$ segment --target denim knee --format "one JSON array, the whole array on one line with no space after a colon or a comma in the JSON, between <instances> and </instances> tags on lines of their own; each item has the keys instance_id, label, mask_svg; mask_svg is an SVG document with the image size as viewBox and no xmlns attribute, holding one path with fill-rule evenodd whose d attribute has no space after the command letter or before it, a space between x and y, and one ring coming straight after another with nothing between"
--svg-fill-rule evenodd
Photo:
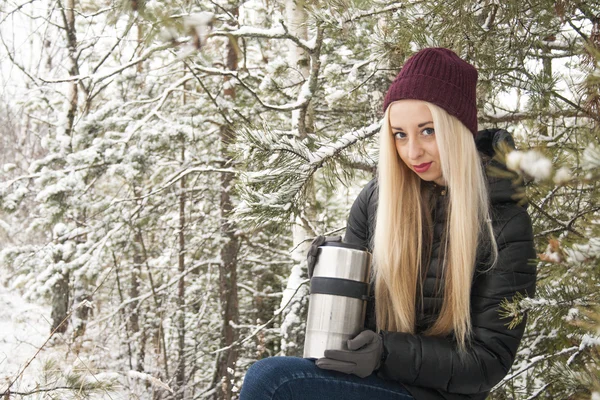
<instances>
[{"instance_id":1,"label":"denim knee","mask_svg":"<svg viewBox=\"0 0 600 400\"><path fill-rule=\"evenodd\" d=\"M263 399L268 399L272 397L271 388L273 387L274 373L277 369L273 364L272 358L266 358L258 361L251 365L245 375L240 395L240 400Z\"/></svg>"},{"instance_id":2,"label":"denim knee","mask_svg":"<svg viewBox=\"0 0 600 400\"><path fill-rule=\"evenodd\" d=\"M335 371L323 370L316 366L314 360L295 357L270 357L255 362L247 371L240 394L240 400L296 400L300 399L321 400L339 399L354 400L369 398L380 398L389 400L412 399L403 386L394 382L387 382L378 378L374 375L364 378Z\"/></svg>"},{"instance_id":3,"label":"denim knee","mask_svg":"<svg viewBox=\"0 0 600 400\"><path fill-rule=\"evenodd\" d=\"M294 357L269 357L255 362L247 371L244 379L240 396L240 400L267 399L272 399L279 387L285 382L295 376L301 375L308 370L317 368L312 361ZM277 393L277 399L281 398L282 393Z\"/></svg>"}]
</instances>

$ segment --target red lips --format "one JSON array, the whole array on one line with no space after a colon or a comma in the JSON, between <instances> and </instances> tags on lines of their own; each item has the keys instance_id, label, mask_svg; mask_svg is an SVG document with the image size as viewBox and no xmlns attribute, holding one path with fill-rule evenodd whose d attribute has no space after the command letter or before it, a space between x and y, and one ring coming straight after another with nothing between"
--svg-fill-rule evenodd
<instances>
[{"instance_id":1,"label":"red lips","mask_svg":"<svg viewBox=\"0 0 600 400\"><path fill-rule=\"evenodd\" d=\"M427 171L430 167L432 163L433 162L428 162L430 163L425 163L418 165L413 165L413 169L418 173L422 173Z\"/></svg>"}]
</instances>

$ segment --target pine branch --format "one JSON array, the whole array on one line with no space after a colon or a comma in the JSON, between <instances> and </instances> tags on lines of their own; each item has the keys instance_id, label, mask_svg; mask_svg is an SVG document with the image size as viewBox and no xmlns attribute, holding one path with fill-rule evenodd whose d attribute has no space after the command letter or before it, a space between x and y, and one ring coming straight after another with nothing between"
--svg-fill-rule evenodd
<instances>
[{"instance_id":1,"label":"pine branch","mask_svg":"<svg viewBox=\"0 0 600 400\"><path fill-rule=\"evenodd\" d=\"M407 6L413 6L421 3L424 1L414 1L410 3L400 2L402 3L394 3L387 6L381 9L377 10L372 9L367 11L357 13L354 15L348 18L343 21L345 23L349 23L365 18L386 13L390 13L394 12L398 10L407 8Z\"/></svg>"},{"instance_id":2,"label":"pine branch","mask_svg":"<svg viewBox=\"0 0 600 400\"><path fill-rule=\"evenodd\" d=\"M260 171L242 173L239 188L243 202L235 210L235 214L240 220L260 225L275 219L281 221L289 221L289 215L293 212L300 213L298 206L301 202L303 190L316 171L335 158L342 152L357 142L375 135L381 129L378 122L366 127L346 134L332 142L323 145L312 153L299 141L276 135L269 131L247 131L245 143L249 142L254 150L249 161L248 171L255 164L263 167ZM274 163L278 164L272 168L264 168L264 164L269 165Z\"/></svg>"},{"instance_id":3,"label":"pine branch","mask_svg":"<svg viewBox=\"0 0 600 400\"><path fill-rule=\"evenodd\" d=\"M491 390L492 392L498 389L513 379L542 362L555 357L573 352L578 350L579 348L577 345L572 347L566 348L552 354L548 354L534 357L530 359L528 364L515 372L507 376L501 381Z\"/></svg>"},{"instance_id":4,"label":"pine branch","mask_svg":"<svg viewBox=\"0 0 600 400\"><path fill-rule=\"evenodd\" d=\"M0 396L4 396L4 398L10 398L10 395L30 396L35 394L52 392L62 390L68 390L76 392L82 392L82 387L64 386L56 386L58 387L46 388L42 388L30 391L25 392L13 391L8 390L3 393L0 393Z\"/></svg>"},{"instance_id":5,"label":"pine branch","mask_svg":"<svg viewBox=\"0 0 600 400\"><path fill-rule=\"evenodd\" d=\"M547 218L563 228L563 229L568 231L571 232L579 237L583 238L586 236L574 229L570 224L574 221L570 221L569 223L561 221L560 221L533 202L529 202L530 205Z\"/></svg>"}]
</instances>

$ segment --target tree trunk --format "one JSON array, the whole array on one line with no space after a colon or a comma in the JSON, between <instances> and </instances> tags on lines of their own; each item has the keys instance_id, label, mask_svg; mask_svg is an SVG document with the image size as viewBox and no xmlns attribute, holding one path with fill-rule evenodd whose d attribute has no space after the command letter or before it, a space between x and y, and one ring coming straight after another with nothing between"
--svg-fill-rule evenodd
<instances>
[{"instance_id":1,"label":"tree trunk","mask_svg":"<svg viewBox=\"0 0 600 400\"><path fill-rule=\"evenodd\" d=\"M70 298L69 293L69 271L64 272L60 273L60 277L53 286L51 305L52 304L51 316L52 320L51 332L64 333L68 326L68 318L69 302Z\"/></svg>"},{"instance_id":2,"label":"tree trunk","mask_svg":"<svg viewBox=\"0 0 600 400\"><path fill-rule=\"evenodd\" d=\"M548 88L553 78L552 63L552 59L549 57L544 57L542 61L543 70L542 71L543 76L544 84L546 88L543 94L542 99L541 110L548 110L550 106L551 95L552 96L551 92ZM548 119L544 118L540 127L540 135L544 137L549 136L548 122L553 120L549 118ZM551 50L548 48L542 51L547 55L551 54Z\"/></svg>"},{"instance_id":3,"label":"tree trunk","mask_svg":"<svg viewBox=\"0 0 600 400\"><path fill-rule=\"evenodd\" d=\"M70 295L69 290L69 283L70 275L68 270L63 269L60 273L61 275L55 284L52 296L52 330L56 329L57 332L65 332L68 326L68 321L66 321L68 314ZM67 0L66 5L63 9L63 19L67 42L69 66L69 76L75 76L79 74L76 55L77 49L77 40L75 26L75 15L74 10L75 4L75 0ZM66 122L65 127L65 135L72 138L74 122L77 109L77 81L68 84Z\"/></svg>"},{"instance_id":4,"label":"tree trunk","mask_svg":"<svg viewBox=\"0 0 600 400\"><path fill-rule=\"evenodd\" d=\"M291 296L294 296L288 307L283 313L281 352L286 355L293 356L302 356L304 339L304 329L308 308L308 290L306 285L298 290L298 286L302 279L306 278L305 256L309 242L304 241L314 235L302 221L296 220L293 226L293 241L295 250L292 255L294 263L282 300L281 306L287 304ZM307 27L307 14L304 8L304 0L286 0L286 15L290 32L302 40L308 40ZM301 48L290 42L289 62L291 66L296 66L301 72L304 79L308 80L311 72L309 55ZM292 129L298 129L300 140L306 137L306 133L312 130L312 108L309 104L307 111L297 110L292 111ZM314 196L314 187L308 187L307 192L307 202L305 214L310 219L314 214L313 208L316 200Z\"/></svg>"},{"instance_id":5,"label":"tree trunk","mask_svg":"<svg viewBox=\"0 0 600 400\"><path fill-rule=\"evenodd\" d=\"M186 333L185 328L185 316L186 312L185 291L185 280L182 275L178 283L178 295L177 299L178 311L177 325L178 333L178 362L175 374L176 382L176 399L183 399L185 392L185 337ZM185 177L182 177L180 181L179 210L179 217L180 221L179 232L179 243L178 266L179 272L182 273L185 271L185 184ZM184 163L185 157L185 146L182 144L182 164Z\"/></svg>"},{"instance_id":6,"label":"tree trunk","mask_svg":"<svg viewBox=\"0 0 600 400\"><path fill-rule=\"evenodd\" d=\"M130 303L129 310L129 322L128 327L134 342L139 339L138 345L133 348L137 350L136 357L135 370L142 372L144 369L144 361L145 345L143 336L139 338L140 326L140 317L139 313L140 305L137 300ZM139 297L140 293L140 283L141 269L144 262L141 245L141 235L136 233L134 237L134 248L133 263L130 276L131 284L129 294L130 300Z\"/></svg>"},{"instance_id":7,"label":"tree trunk","mask_svg":"<svg viewBox=\"0 0 600 400\"><path fill-rule=\"evenodd\" d=\"M222 260L219 271L219 280L222 326L220 347L228 347L238 339L238 333L232 325L237 325L239 321L237 282L237 257L239 249L239 239L235 236L236 226L228 220L233 206L230 190L234 184L234 174L223 172L221 176L221 196L220 200L221 218L221 234L224 239L224 243L221 249L220 254ZM237 348L233 347L217 354L216 367L213 383L216 387L216 398L228 400L232 398L232 388L238 354ZM236 136L231 126L223 125L220 132L221 155L226 167L233 161L228 151ZM237 40L231 37L228 46L227 69L233 71L238 69L237 44L232 41ZM236 95L234 86L225 85L224 95L233 101ZM237 6L230 12L237 17L239 10ZM226 84L231 78L226 76L224 79Z\"/></svg>"}]
</instances>

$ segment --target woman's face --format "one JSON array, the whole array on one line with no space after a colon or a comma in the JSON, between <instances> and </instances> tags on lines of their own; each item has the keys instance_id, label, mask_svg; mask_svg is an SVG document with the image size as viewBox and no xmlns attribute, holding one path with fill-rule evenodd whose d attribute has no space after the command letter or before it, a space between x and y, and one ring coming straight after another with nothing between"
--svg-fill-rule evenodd
<instances>
[{"instance_id":1,"label":"woman's face","mask_svg":"<svg viewBox=\"0 0 600 400\"><path fill-rule=\"evenodd\" d=\"M424 101L406 99L394 102L390 105L389 117L397 151L402 161L423 180L432 181L439 185L446 185L443 177L440 159L431 112Z\"/></svg>"}]
</instances>

